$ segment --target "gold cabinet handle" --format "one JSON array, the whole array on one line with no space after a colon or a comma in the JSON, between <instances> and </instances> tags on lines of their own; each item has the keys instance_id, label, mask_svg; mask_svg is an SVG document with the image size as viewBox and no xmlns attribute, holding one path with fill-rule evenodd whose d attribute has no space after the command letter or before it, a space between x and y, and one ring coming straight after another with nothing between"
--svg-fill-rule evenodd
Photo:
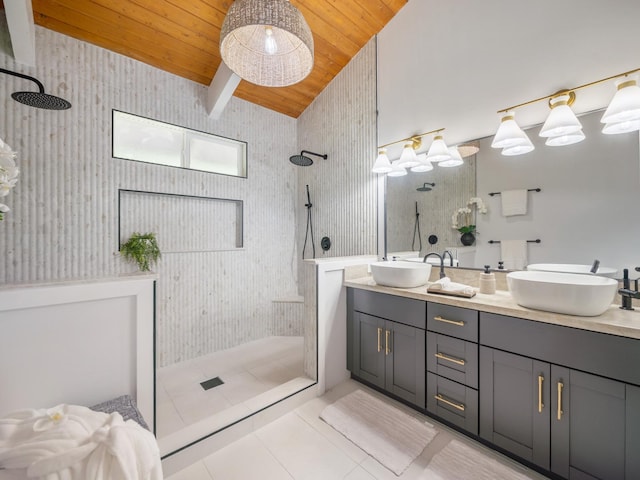
<instances>
[{"instance_id":1,"label":"gold cabinet handle","mask_svg":"<svg viewBox=\"0 0 640 480\"><path fill-rule=\"evenodd\" d=\"M381 338L382 328L378 327L377 330L377 349L378 353L381 352L382 349L381 344Z\"/></svg>"},{"instance_id":2,"label":"gold cabinet handle","mask_svg":"<svg viewBox=\"0 0 640 480\"><path fill-rule=\"evenodd\" d=\"M464 366L467 362L463 359L460 359L448 356L439 352L434 354L435 357L458 365Z\"/></svg>"},{"instance_id":3,"label":"gold cabinet handle","mask_svg":"<svg viewBox=\"0 0 640 480\"><path fill-rule=\"evenodd\" d=\"M557 389L558 399L557 416L557 420L561 420L563 412L562 405L562 391L564 386L562 382L558 382Z\"/></svg>"},{"instance_id":4,"label":"gold cabinet handle","mask_svg":"<svg viewBox=\"0 0 640 480\"><path fill-rule=\"evenodd\" d=\"M385 333L385 355L389 355L391 353L390 344L390 330L386 330Z\"/></svg>"},{"instance_id":5,"label":"gold cabinet handle","mask_svg":"<svg viewBox=\"0 0 640 480\"><path fill-rule=\"evenodd\" d=\"M436 400L444 403L460 411L465 411L465 405L463 404L454 402L449 400L445 398L439 394L437 394L433 396Z\"/></svg>"},{"instance_id":6,"label":"gold cabinet handle","mask_svg":"<svg viewBox=\"0 0 640 480\"><path fill-rule=\"evenodd\" d=\"M436 316L435 315L434 320L441 322L452 324L458 326L464 326L466 322L462 321L459 321L447 319L440 316Z\"/></svg>"},{"instance_id":7,"label":"gold cabinet handle","mask_svg":"<svg viewBox=\"0 0 640 480\"><path fill-rule=\"evenodd\" d=\"M538 377L538 412L541 413L544 407L544 405L542 399L542 389L544 378L541 374Z\"/></svg>"}]
</instances>

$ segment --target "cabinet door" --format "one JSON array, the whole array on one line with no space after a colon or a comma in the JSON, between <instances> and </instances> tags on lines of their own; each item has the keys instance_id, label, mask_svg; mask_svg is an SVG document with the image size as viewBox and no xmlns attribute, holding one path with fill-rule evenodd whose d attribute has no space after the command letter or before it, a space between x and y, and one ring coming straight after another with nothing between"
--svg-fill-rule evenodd
<instances>
[{"instance_id":1,"label":"cabinet door","mask_svg":"<svg viewBox=\"0 0 640 480\"><path fill-rule=\"evenodd\" d=\"M354 312L353 325L353 374L372 384L382 388L385 388L385 355L384 351L385 333L385 320L359 312Z\"/></svg>"},{"instance_id":2,"label":"cabinet door","mask_svg":"<svg viewBox=\"0 0 640 480\"><path fill-rule=\"evenodd\" d=\"M542 468L549 469L550 449L549 445L550 431L550 407L549 403L550 393L550 365L530 358L512 354L486 347L480 347L480 436L492 443Z\"/></svg>"},{"instance_id":3,"label":"cabinet door","mask_svg":"<svg viewBox=\"0 0 640 480\"><path fill-rule=\"evenodd\" d=\"M552 369L552 396L551 409L552 455L551 470L561 476L572 479L623 479L640 478L640 472L625 474L626 452L630 452L629 469L635 468L632 463L639 450L629 451L627 443L627 387L624 383L554 365ZM640 405L634 405L629 412L629 419L638 414L635 411ZM634 392L630 390L629 403L633 403ZM634 443L630 437L629 442Z\"/></svg>"},{"instance_id":4,"label":"cabinet door","mask_svg":"<svg viewBox=\"0 0 640 480\"><path fill-rule=\"evenodd\" d=\"M425 355L425 331L417 328L404 325L395 322L387 321L385 325L385 340L386 374L385 389L397 396L425 409L425 386L426 378Z\"/></svg>"}]
</instances>

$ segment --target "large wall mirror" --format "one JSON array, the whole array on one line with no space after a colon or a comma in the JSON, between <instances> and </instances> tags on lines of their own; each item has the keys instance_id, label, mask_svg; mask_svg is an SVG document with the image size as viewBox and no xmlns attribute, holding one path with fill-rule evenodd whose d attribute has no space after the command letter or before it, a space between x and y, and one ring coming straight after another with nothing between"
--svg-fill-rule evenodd
<instances>
[{"instance_id":1,"label":"large wall mirror","mask_svg":"<svg viewBox=\"0 0 640 480\"><path fill-rule=\"evenodd\" d=\"M492 137L478 139L480 150L475 156L465 159L465 165L457 168L437 168L430 172L386 179L386 256L396 253L417 252L422 255L430 251L442 252L445 248L456 248L461 267L480 268L487 263L496 269L501 258L501 240L533 240L540 239L540 243L527 243L527 263L567 263L590 264L597 258L602 265L616 268L620 276L623 269L640 265L639 230L636 210L640 204L640 157L638 132L615 135L602 135L601 110L580 116L586 139L578 144L560 147L548 147L538 135L540 125L529 128L527 132L536 147L533 152L519 156L502 156L500 150L491 148ZM486 214L475 213L478 232L474 246L464 247L460 241L460 234L451 226L453 212L475 196L481 197L488 209ZM501 195L488 195L508 190L540 188L528 194L526 215L506 216L502 214ZM416 208L419 215L422 249L413 234L416 228ZM428 241L430 235L438 236L438 242L432 245Z\"/></svg>"}]
</instances>

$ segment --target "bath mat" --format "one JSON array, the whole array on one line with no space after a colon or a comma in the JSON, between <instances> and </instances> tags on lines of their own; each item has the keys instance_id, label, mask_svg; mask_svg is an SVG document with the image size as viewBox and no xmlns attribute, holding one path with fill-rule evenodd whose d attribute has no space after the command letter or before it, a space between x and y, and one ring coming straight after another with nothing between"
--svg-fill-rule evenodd
<instances>
[{"instance_id":1,"label":"bath mat","mask_svg":"<svg viewBox=\"0 0 640 480\"><path fill-rule=\"evenodd\" d=\"M480 451L457 440L453 440L433 457L427 468L419 478L426 479L451 480L527 480L540 477L531 477L508 466Z\"/></svg>"},{"instance_id":2,"label":"bath mat","mask_svg":"<svg viewBox=\"0 0 640 480\"><path fill-rule=\"evenodd\" d=\"M426 446L437 434L437 430L430 424L405 413L394 406L371 395L361 390L356 390L330 405L323 410L320 416L323 420L395 474L400 475L423 450Z\"/></svg>"}]
</instances>

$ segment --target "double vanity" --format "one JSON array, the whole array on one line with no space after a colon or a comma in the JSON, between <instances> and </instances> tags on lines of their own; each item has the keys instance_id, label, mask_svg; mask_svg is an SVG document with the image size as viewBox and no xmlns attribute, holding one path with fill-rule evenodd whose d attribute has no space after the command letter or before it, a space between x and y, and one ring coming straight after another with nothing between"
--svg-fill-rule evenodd
<instances>
[{"instance_id":1,"label":"double vanity","mask_svg":"<svg viewBox=\"0 0 640 480\"><path fill-rule=\"evenodd\" d=\"M372 386L541 471L559 478L574 479L640 479L640 377L640 311L624 311L612 304L600 316L584 317L535 310L519 306L505 286L492 295L477 294L470 299L427 293L427 287L396 288L379 285L361 269L356 275L346 271L344 284L347 288L347 367L353 378ZM437 280L435 268L430 279Z\"/></svg>"}]
</instances>

